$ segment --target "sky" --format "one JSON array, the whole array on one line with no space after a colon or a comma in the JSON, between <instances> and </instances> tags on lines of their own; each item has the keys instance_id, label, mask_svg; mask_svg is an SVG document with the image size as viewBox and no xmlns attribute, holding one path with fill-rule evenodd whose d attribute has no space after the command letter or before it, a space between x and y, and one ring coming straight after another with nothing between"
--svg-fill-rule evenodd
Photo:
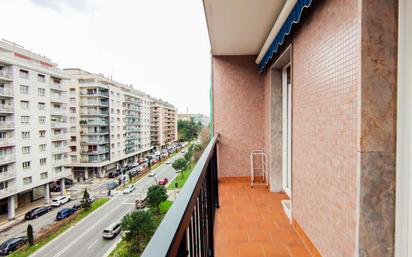
<instances>
[{"instance_id":1,"label":"sky","mask_svg":"<svg viewBox=\"0 0 412 257\"><path fill-rule=\"evenodd\" d=\"M199 113L209 115L210 62L210 47L205 19L201 0L180 0L176 1L164 0L0 0L0 9L4 11L0 16L1 25L0 38L14 42L29 50L46 56L58 64L60 68L79 68L96 73L101 73L125 84L129 84L157 98L161 98L175 105L180 112Z\"/></svg>"}]
</instances>

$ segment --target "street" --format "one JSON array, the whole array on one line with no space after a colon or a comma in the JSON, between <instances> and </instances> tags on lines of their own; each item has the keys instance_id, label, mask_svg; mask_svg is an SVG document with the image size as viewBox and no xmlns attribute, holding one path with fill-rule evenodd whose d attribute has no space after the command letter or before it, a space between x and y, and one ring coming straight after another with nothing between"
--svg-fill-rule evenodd
<instances>
[{"instance_id":1,"label":"street","mask_svg":"<svg viewBox=\"0 0 412 257\"><path fill-rule=\"evenodd\" d=\"M112 240L104 240L101 234L104 229L110 224L116 221L120 221L123 216L129 212L135 209L134 203L139 194L145 194L148 188L159 180L165 178L172 180L177 174L170 164L164 164L155 169L156 175L154 178L147 175L135 183L136 190L130 194L126 195L120 194L114 196L111 201L104 205L62 234L34 253L32 256L37 257L100 257L108 255L110 251L120 238L119 236ZM173 161L183 155L179 153L171 159Z\"/></svg>"}]
</instances>

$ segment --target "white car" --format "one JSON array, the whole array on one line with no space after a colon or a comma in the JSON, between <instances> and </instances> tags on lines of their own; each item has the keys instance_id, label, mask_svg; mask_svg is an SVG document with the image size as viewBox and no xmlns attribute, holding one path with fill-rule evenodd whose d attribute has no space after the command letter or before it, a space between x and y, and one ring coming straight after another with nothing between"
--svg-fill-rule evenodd
<instances>
[{"instance_id":1,"label":"white car","mask_svg":"<svg viewBox=\"0 0 412 257\"><path fill-rule=\"evenodd\" d=\"M120 222L115 222L111 224L106 228L104 229L102 233L102 237L105 239L112 239L118 235L121 231L121 226Z\"/></svg>"},{"instance_id":2,"label":"white car","mask_svg":"<svg viewBox=\"0 0 412 257\"><path fill-rule=\"evenodd\" d=\"M157 174L153 171L152 171L149 173L149 177L153 177Z\"/></svg>"},{"instance_id":3,"label":"white car","mask_svg":"<svg viewBox=\"0 0 412 257\"><path fill-rule=\"evenodd\" d=\"M171 164L171 160L168 160L164 163L167 164Z\"/></svg>"},{"instance_id":4,"label":"white car","mask_svg":"<svg viewBox=\"0 0 412 257\"><path fill-rule=\"evenodd\" d=\"M58 207L70 201L70 197L66 196L61 196L54 198L51 202L51 206L56 207Z\"/></svg>"},{"instance_id":5,"label":"white car","mask_svg":"<svg viewBox=\"0 0 412 257\"><path fill-rule=\"evenodd\" d=\"M128 186L123 190L123 194L128 194L134 191L135 190L135 186L134 185L130 185Z\"/></svg>"}]
</instances>

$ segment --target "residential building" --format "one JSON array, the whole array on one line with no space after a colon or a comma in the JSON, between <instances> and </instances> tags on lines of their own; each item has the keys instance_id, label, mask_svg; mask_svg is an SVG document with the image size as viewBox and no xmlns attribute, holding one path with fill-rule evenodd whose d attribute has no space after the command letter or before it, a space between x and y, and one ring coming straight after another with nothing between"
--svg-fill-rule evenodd
<instances>
[{"instance_id":1,"label":"residential building","mask_svg":"<svg viewBox=\"0 0 412 257\"><path fill-rule=\"evenodd\" d=\"M70 176L70 170L65 168L69 161L68 156L68 126L67 121L68 111L67 107L68 101L66 86L61 81L67 78L59 68L50 59L26 50L18 45L12 44L7 41L0 41L0 209L2 213L7 212L9 219L14 219L16 208L21 208L31 202L44 197L47 202L49 198L49 183Z\"/></svg>"},{"instance_id":2,"label":"residential building","mask_svg":"<svg viewBox=\"0 0 412 257\"><path fill-rule=\"evenodd\" d=\"M85 181L93 177L103 177L111 171L123 166L130 162L136 161L144 155L151 149L150 144L150 98L143 92L105 77L100 74L95 74L79 69L64 69L65 74L71 78L66 83L69 90L70 100L69 104L70 136L70 154L73 176L78 181Z\"/></svg>"},{"instance_id":3,"label":"residential building","mask_svg":"<svg viewBox=\"0 0 412 257\"><path fill-rule=\"evenodd\" d=\"M208 116L205 115L200 113L192 114L194 113L190 113L184 114L186 113L180 113L182 114L178 114L178 120L189 121L193 120L195 123L199 123L200 122L204 127L208 126L210 121Z\"/></svg>"},{"instance_id":4,"label":"residential building","mask_svg":"<svg viewBox=\"0 0 412 257\"><path fill-rule=\"evenodd\" d=\"M412 239L411 234L412 215L411 166L412 51L412 6L410 1L403 0L375 1L368 0L352 1L335 0L325 1L298 0L268 1L253 1L203 0L211 48L212 76L212 125L214 137L193 171L191 177L166 215L142 256L257 256L354 257L358 256L401 257L411 256ZM253 150L261 150L266 156L258 167L251 165L250 157ZM267 169L266 175L256 170L255 182L269 182L251 187L251 167Z\"/></svg>"},{"instance_id":5,"label":"residential building","mask_svg":"<svg viewBox=\"0 0 412 257\"><path fill-rule=\"evenodd\" d=\"M159 99L152 98L150 106L151 110L151 145L157 149L163 149L169 144L173 142L177 141L177 111L175 107L169 103Z\"/></svg>"}]
</instances>

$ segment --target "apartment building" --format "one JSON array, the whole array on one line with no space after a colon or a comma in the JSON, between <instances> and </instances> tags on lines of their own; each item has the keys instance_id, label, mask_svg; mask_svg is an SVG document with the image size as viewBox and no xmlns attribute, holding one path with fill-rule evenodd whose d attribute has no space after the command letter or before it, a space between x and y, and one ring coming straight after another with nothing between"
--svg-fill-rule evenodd
<instances>
[{"instance_id":1,"label":"apartment building","mask_svg":"<svg viewBox=\"0 0 412 257\"><path fill-rule=\"evenodd\" d=\"M85 181L92 177L102 177L114 170L140 158L150 150L150 98L145 94L132 87L119 83L100 74L95 74L79 69L64 69L65 74L71 78L66 83L69 90L69 103L70 139L69 143L72 172L74 177L77 181Z\"/></svg>"},{"instance_id":2,"label":"apartment building","mask_svg":"<svg viewBox=\"0 0 412 257\"><path fill-rule=\"evenodd\" d=\"M68 101L66 86L62 81L68 77L49 58L30 52L19 46L2 40L0 46L0 209L2 213L7 212L9 219L13 219L15 215L15 209L22 207L28 203L41 198L49 199L49 183L62 179L64 184L64 178L70 176L70 170L64 167L69 162L68 155L68 126L67 121L68 111L67 107Z\"/></svg>"},{"instance_id":3,"label":"apartment building","mask_svg":"<svg viewBox=\"0 0 412 257\"><path fill-rule=\"evenodd\" d=\"M151 145L157 149L162 149L166 147L170 143L177 141L177 111L175 107L169 103L159 99L152 98L150 106L151 110Z\"/></svg>"}]
</instances>

